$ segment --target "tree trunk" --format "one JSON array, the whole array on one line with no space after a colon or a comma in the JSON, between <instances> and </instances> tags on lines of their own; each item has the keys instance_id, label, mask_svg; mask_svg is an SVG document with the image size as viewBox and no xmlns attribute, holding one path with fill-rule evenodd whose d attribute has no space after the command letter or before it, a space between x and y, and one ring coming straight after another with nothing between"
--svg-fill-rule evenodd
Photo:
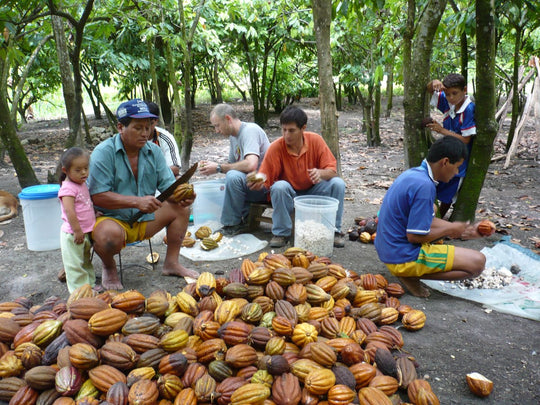
<instances>
[{"instance_id":1,"label":"tree trunk","mask_svg":"<svg viewBox=\"0 0 540 405\"><path fill-rule=\"evenodd\" d=\"M341 111L342 109L342 87L340 83L338 78L338 83L335 84L335 93L336 107L337 111Z\"/></svg>"},{"instance_id":2,"label":"tree trunk","mask_svg":"<svg viewBox=\"0 0 540 405\"><path fill-rule=\"evenodd\" d=\"M243 101L246 102L247 100L246 91L240 88L240 87L236 82L236 81L229 72L224 64L220 62L221 69L224 71L228 78L241 95Z\"/></svg>"},{"instance_id":3,"label":"tree trunk","mask_svg":"<svg viewBox=\"0 0 540 405\"><path fill-rule=\"evenodd\" d=\"M495 13L493 0L476 0L476 65L477 99L483 102L476 104L475 118L477 131L472 150L467 173L450 219L455 220L474 220L477 205L480 194L491 159L493 148L493 143L497 133L497 123L495 119L496 105L495 70L495 60L496 56L495 45L495 26L494 17Z\"/></svg>"},{"instance_id":4,"label":"tree trunk","mask_svg":"<svg viewBox=\"0 0 540 405\"><path fill-rule=\"evenodd\" d=\"M157 80L159 99L155 102L159 104L161 108L161 113L163 117L163 120L166 125L170 125L173 119L173 114L172 110L171 101L169 97L169 77L168 70L164 71L166 72L160 71L157 72ZM158 36L155 41L155 45L157 53L162 54L165 59L167 59L167 54L162 37Z\"/></svg>"},{"instance_id":5,"label":"tree trunk","mask_svg":"<svg viewBox=\"0 0 540 405\"><path fill-rule=\"evenodd\" d=\"M260 74L256 57L251 58L252 52L245 34L241 35L241 41L243 49L250 80L251 89L250 90L254 111L254 120L260 127L265 127L268 121L268 109L266 108L265 99L266 92L265 83L266 67L268 62L269 50L265 43L265 48L262 72ZM262 83L258 82L262 79Z\"/></svg>"},{"instance_id":6,"label":"tree trunk","mask_svg":"<svg viewBox=\"0 0 540 405\"><path fill-rule=\"evenodd\" d=\"M30 57L26 63L20 76L18 79L18 82L14 91L13 92L13 97L11 111L11 115L12 119L16 124L17 107L20 103L20 100L23 100L24 96L24 86L27 80L28 75L31 67L36 59L40 51L46 42L47 42L54 37L52 35L48 35L43 37L39 44L35 47ZM23 111L27 109L24 107ZM23 117L24 117L24 112L22 113Z\"/></svg>"},{"instance_id":7,"label":"tree trunk","mask_svg":"<svg viewBox=\"0 0 540 405\"><path fill-rule=\"evenodd\" d=\"M393 64L389 64L387 67L387 71L388 75L387 77L386 92L386 106L385 117L388 118L391 116L391 111L393 107L393 93L394 75L394 71ZM395 56L391 59L395 59Z\"/></svg>"},{"instance_id":8,"label":"tree trunk","mask_svg":"<svg viewBox=\"0 0 540 405\"><path fill-rule=\"evenodd\" d=\"M164 126L164 121L162 108L159 105L160 100L159 93L158 78L155 61L154 42L153 40L148 40L147 45L148 54L149 60L150 76L152 81L151 83L152 93L152 101L158 104L159 108L159 122Z\"/></svg>"},{"instance_id":9,"label":"tree trunk","mask_svg":"<svg viewBox=\"0 0 540 405\"><path fill-rule=\"evenodd\" d=\"M520 59L521 39L522 32L517 26L515 32L515 33L513 66L512 85L513 90L518 88L519 80ZM514 91L512 101L511 124L508 132L508 136L506 146L506 151L508 152L514 136L517 123L520 113L520 105L519 101L520 93L519 91Z\"/></svg>"},{"instance_id":10,"label":"tree trunk","mask_svg":"<svg viewBox=\"0 0 540 405\"><path fill-rule=\"evenodd\" d=\"M185 115L183 138L181 144L181 162L183 171L188 170L194 135L192 111L194 100L192 100L192 94L195 95L195 83L191 81L195 76L195 72L192 65L193 61L192 48L193 41L200 16L200 14L206 0L199 0L196 10L196 14L189 29L186 25L184 14L183 1L179 0L177 1L179 17L181 36L183 40L183 47L182 45L183 57L184 91ZM175 107L179 110L179 104ZM170 43L167 45L170 47Z\"/></svg>"},{"instance_id":11,"label":"tree trunk","mask_svg":"<svg viewBox=\"0 0 540 405\"><path fill-rule=\"evenodd\" d=\"M167 63L167 66L169 82L172 88L173 107L172 112L172 129L174 137L181 150L183 143L183 135L181 113L181 102L178 85L176 77L176 72L171 48L168 42L164 44L164 51Z\"/></svg>"},{"instance_id":12,"label":"tree trunk","mask_svg":"<svg viewBox=\"0 0 540 405\"><path fill-rule=\"evenodd\" d=\"M10 111L7 102L7 97L0 97L0 137L4 146L7 151L14 168L17 174L18 181L22 188L34 185L39 184L38 180L19 139L16 132L16 128L11 120Z\"/></svg>"},{"instance_id":13,"label":"tree trunk","mask_svg":"<svg viewBox=\"0 0 540 405\"><path fill-rule=\"evenodd\" d=\"M425 102L427 80L430 76L430 59L432 54L433 40L446 4L448 0L433 0L426 7L418 23L417 33L415 38L409 63L404 55L404 66L408 66L404 71L404 134L405 162L408 167L418 166L425 157L429 146L429 138L421 125L422 120L427 111L428 107ZM409 6L414 2L409 1Z\"/></svg>"},{"instance_id":14,"label":"tree trunk","mask_svg":"<svg viewBox=\"0 0 540 405\"><path fill-rule=\"evenodd\" d=\"M73 84L73 89L70 88L69 91L73 90L73 96L65 100L67 112L71 109L71 114L68 112L68 118L70 130L68 139L66 142L66 147L70 147L76 145L83 146L83 141L80 129L81 123L81 115L83 114L82 83L82 79L80 63L80 57L84 35L84 29L93 7L94 0L87 0L78 22L73 16L56 9L53 0L49 0L49 5L52 15L55 39L63 42L57 45L57 50L60 64L66 63L63 59L68 51L63 30L63 24L60 20L56 20L55 15L62 16L68 18L74 29L74 33L73 48L69 54L69 60L71 63L71 73L67 74L70 70L68 65L62 68L62 76L72 78Z\"/></svg>"},{"instance_id":15,"label":"tree trunk","mask_svg":"<svg viewBox=\"0 0 540 405\"><path fill-rule=\"evenodd\" d=\"M469 62L468 45L467 34L464 29L460 35L460 51L461 73L465 79L465 83L468 83L468 60ZM451 6L455 14L457 15L461 12L455 0L449 0Z\"/></svg>"},{"instance_id":16,"label":"tree trunk","mask_svg":"<svg viewBox=\"0 0 540 405\"><path fill-rule=\"evenodd\" d=\"M374 98L373 123L373 146L380 146L381 142L380 131L380 126L381 104L381 84L379 80L375 85Z\"/></svg>"},{"instance_id":17,"label":"tree trunk","mask_svg":"<svg viewBox=\"0 0 540 405\"><path fill-rule=\"evenodd\" d=\"M183 172L189 167L190 154L192 149L194 132L193 128L192 107L192 98L191 94L192 84L192 72L191 59L192 55L191 44L188 44L187 49L184 53L183 67L184 73L184 94L185 116L183 140L181 146L181 161Z\"/></svg>"},{"instance_id":18,"label":"tree trunk","mask_svg":"<svg viewBox=\"0 0 540 405\"><path fill-rule=\"evenodd\" d=\"M69 135L66 144L66 149L75 145L77 140L80 127L81 110L77 108L75 85L71 67L71 62L65 36L65 32L64 23L61 17L52 14L51 18L56 47L58 61L62 84L63 95L69 124Z\"/></svg>"},{"instance_id":19,"label":"tree trunk","mask_svg":"<svg viewBox=\"0 0 540 405\"><path fill-rule=\"evenodd\" d=\"M461 63L461 73L464 77L465 79L465 83L468 83L468 67L469 57L468 46L467 35L464 31L461 35L460 40Z\"/></svg>"},{"instance_id":20,"label":"tree trunk","mask_svg":"<svg viewBox=\"0 0 540 405\"><path fill-rule=\"evenodd\" d=\"M95 84L91 83L88 85L90 86L89 91L93 94L97 101L99 111L102 106L107 118L108 123L112 131L116 131L116 124L117 120L115 115L110 109L104 101L101 92L98 80Z\"/></svg>"},{"instance_id":21,"label":"tree trunk","mask_svg":"<svg viewBox=\"0 0 540 405\"><path fill-rule=\"evenodd\" d=\"M223 103L222 87L221 84L219 76L219 64L217 58L214 58L213 69L212 68L213 72L214 83L216 94L216 103Z\"/></svg>"},{"instance_id":22,"label":"tree trunk","mask_svg":"<svg viewBox=\"0 0 540 405\"><path fill-rule=\"evenodd\" d=\"M336 109L336 105L334 89L330 39L330 28L332 20L332 6L331 1L323 0L313 0L313 10L314 26L317 45L319 88L319 97L321 116L321 129L322 135L330 149L336 158L338 166L338 173L341 173L339 144L338 127L338 114Z\"/></svg>"}]
</instances>

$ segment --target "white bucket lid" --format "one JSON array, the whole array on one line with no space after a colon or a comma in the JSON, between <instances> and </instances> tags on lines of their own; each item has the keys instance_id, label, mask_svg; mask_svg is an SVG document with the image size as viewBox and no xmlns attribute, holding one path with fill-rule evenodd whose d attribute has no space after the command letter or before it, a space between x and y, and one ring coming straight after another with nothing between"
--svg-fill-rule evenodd
<instances>
[{"instance_id":1,"label":"white bucket lid","mask_svg":"<svg viewBox=\"0 0 540 405\"><path fill-rule=\"evenodd\" d=\"M216 180L211 180L194 182L193 185L197 193L197 190L202 191L224 190L225 186L225 179L222 180L220 179Z\"/></svg>"},{"instance_id":2,"label":"white bucket lid","mask_svg":"<svg viewBox=\"0 0 540 405\"><path fill-rule=\"evenodd\" d=\"M306 195L302 196L294 197L294 204L295 208L305 208L325 210L328 209L333 210L337 210L339 202L336 198L326 196L312 195Z\"/></svg>"},{"instance_id":3,"label":"white bucket lid","mask_svg":"<svg viewBox=\"0 0 540 405\"><path fill-rule=\"evenodd\" d=\"M43 185L37 185L24 188L18 195L19 199L26 200L40 200L44 199L57 198L60 187L60 184L45 184Z\"/></svg>"}]
</instances>

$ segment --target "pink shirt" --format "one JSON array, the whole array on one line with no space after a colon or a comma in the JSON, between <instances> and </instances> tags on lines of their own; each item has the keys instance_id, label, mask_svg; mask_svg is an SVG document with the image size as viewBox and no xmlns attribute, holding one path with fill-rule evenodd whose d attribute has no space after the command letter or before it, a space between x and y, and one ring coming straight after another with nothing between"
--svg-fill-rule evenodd
<instances>
[{"instance_id":1,"label":"pink shirt","mask_svg":"<svg viewBox=\"0 0 540 405\"><path fill-rule=\"evenodd\" d=\"M67 179L62 182L58 195L60 199L65 196L70 196L75 198L75 211L80 224L81 228L84 233L88 233L92 231L96 220L95 216L94 207L86 183L82 184L78 184ZM63 223L61 230L67 233L74 234L66 215L63 204L61 204L62 217Z\"/></svg>"}]
</instances>

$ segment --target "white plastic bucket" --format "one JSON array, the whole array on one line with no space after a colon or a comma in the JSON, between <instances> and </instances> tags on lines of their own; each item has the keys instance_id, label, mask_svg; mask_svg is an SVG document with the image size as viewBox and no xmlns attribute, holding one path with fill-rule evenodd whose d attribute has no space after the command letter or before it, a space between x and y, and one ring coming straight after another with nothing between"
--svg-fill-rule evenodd
<instances>
[{"instance_id":1,"label":"white plastic bucket","mask_svg":"<svg viewBox=\"0 0 540 405\"><path fill-rule=\"evenodd\" d=\"M210 222L216 222L220 223L224 199L225 197L225 181L224 180L214 180L197 182L193 183L194 189L197 196L193 204L192 215L193 213L193 221L195 228Z\"/></svg>"},{"instance_id":2,"label":"white plastic bucket","mask_svg":"<svg viewBox=\"0 0 540 405\"><path fill-rule=\"evenodd\" d=\"M60 231L62 223L60 202L58 198L58 192L61 187L57 184L47 184L43 185L38 185L25 188L18 194L22 208L28 250L39 251L44 251L58 249L60 248Z\"/></svg>"},{"instance_id":3,"label":"white plastic bucket","mask_svg":"<svg viewBox=\"0 0 540 405\"><path fill-rule=\"evenodd\" d=\"M295 233L294 246L306 249L318 256L331 256L333 252L333 246L335 230L335 224L339 201L331 197L311 195L294 197L295 217Z\"/></svg>"}]
</instances>

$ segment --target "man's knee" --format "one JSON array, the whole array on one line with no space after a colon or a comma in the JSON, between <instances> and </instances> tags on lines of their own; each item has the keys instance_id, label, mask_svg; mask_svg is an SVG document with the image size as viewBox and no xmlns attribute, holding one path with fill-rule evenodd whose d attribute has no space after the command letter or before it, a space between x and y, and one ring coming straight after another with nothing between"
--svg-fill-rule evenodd
<instances>
[{"instance_id":1,"label":"man's knee","mask_svg":"<svg viewBox=\"0 0 540 405\"><path fill-rule=\"evenodd\" d=\"M279 180L274 183L271 187L271 192L272 194L276 194L289 193L292 189L291 185L287 181L281 180Z\"/></svg>"},{"instance_id":2,"label":"man's knee","mask_svg":"<svg viewBox=\"0 0 540 405\"><path fill-rule=\"evenodd\" d=\"M478 277L483 271L485 267L486 259L485 255L484 254L480 252L475 252L477 253L474 258L472 262L473 267L472 269L474 276L474 277Z\"/></svg>"},{"instance_id":3,"label":"man's knee","mask_svg":"<svg viewBox=\"0 0 540 405\"><path fill-rule=\"evenodd\" d=\"M334 192L340 193L344 193L345 191L346 186L344 180L340 177L334 177L329 180L329 182L331 187Z\"/></svg>"},{"instance_id":4,"label":"man's knee","mask_svg":"<svg viewBox=\"0 0 540 405\"><path fill-rule=\"evenodd\" d=\"M99 255L106 254L114 255L121 251L124 246L124 237L122 234L115 232L94 235L94 240L93 245L95 250Z\"/></svg>"},{"instance_id":5,"label":"man's knee","mask_svg":"<svg viewBox=\"0 0 540 405\"><path fill-rule=\"evenodd\" d=\"M242 172L237 170L229 170L226 174L226 179L225 177L226 184L227 186L231 185L235 185L239 184L240 185L245 183L245 179L246 175Z\"/></svg>"},{"instance_id":6,"label":"man's knee","mask_svg":"<svg viewBox=\"0 0 540 405\"><path fill-rule=\"evenodd\" d=\"M125 239L125 233L121 226L111 220L105 220L98 224L92 233L93 245L96 252L118 252L123 248Z\"/></svg>"}]
</instances>

